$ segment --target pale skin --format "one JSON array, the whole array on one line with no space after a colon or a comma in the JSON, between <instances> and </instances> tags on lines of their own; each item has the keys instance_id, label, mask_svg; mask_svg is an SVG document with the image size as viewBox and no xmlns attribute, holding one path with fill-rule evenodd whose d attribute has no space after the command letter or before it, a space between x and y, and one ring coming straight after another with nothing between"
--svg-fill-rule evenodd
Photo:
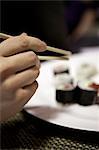
<instances>
[{"instance_id":1,"label":"pale skin","mask_svg":"<svg viewBox=\"0 0 99 150\"><path fill-rule=\"evenodd\" d=\"M36 51L40 52L46 50L46 44L40 40L36 38L28 36L28 35L24 33L18 36L12 37L4 41L0 44L0 122L2 122L13 116L23 108L23 107L35 93L38 86L38 84L36 80L39 74L40 66L40 62L37 56L31 49L33 49Z\"/></svg>"}]
</instances>

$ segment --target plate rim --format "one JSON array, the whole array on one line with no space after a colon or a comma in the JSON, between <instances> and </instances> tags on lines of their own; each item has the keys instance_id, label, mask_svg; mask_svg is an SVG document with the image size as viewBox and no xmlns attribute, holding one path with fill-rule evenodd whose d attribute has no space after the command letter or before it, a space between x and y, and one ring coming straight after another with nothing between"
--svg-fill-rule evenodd
<instances>
[{"instance_id":1,"label":"plate rim","mask_svg":"<svg viewBox=\"0 0 99 150\"><path fill-rule=\"evenodd\" d=\"M74 127L71 127L67 126L69 128L75 129L76 131L76 129L79 130L87 131L94 132L99 132L98 130L88 129L89 128L84 129L80 128L76 127L78 128ZM45 65L51 63L52 66L53 62L54 62L55 65L57 61L58 60L53 60L55 61L48 61L42 63L42 65ZM43 120L48 122L59 126L66 127L66 126L64 126L57 124L54 123L45 119L45 120L44 119L39 117L34 115L36 117L38 117L38 118ZM31 115L33 115L32 113ZM60 62L61 62L61 61L60 60ZM27 111L27 113L28 113L28 112Z\"/></svg>"}]
</instances>

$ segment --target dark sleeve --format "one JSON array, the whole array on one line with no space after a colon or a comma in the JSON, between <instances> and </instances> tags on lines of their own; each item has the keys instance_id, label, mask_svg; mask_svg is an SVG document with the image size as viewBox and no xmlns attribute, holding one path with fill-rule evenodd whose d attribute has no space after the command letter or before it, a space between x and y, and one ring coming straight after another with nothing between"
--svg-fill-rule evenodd
<instances>
[{"instance_id":1,"label":"dark sleeve","mask_svg":"<svg viewBox=\"0 0 99 150\"><path fill-rule=\"evenodd\" d=\"M46 42L50 45L62 48L66 48L66 29L64 19L64 6L62 1L14 1L16 2L10 1L5 1L3 2L2 3L2 32L3 32L14 35L18 34L22 32L26 32L30 35L35 36Z\"/></svg>"},{"instance_id":2,"label":"dark sleeve","mask_svg":"<svg viewBox=\"0 0 99 150\"><path fill-rule=\"evenodd\" d=\"M64 14L64 6L62 1L47 1L43 3L39 6L38 15L37 13L39 21L39 22L42 34L45 41L50 45L51 45L62 48L66 48L66 36L67 38L66 34L67 34L65 23Z\"/></svg>"}]
</instances>

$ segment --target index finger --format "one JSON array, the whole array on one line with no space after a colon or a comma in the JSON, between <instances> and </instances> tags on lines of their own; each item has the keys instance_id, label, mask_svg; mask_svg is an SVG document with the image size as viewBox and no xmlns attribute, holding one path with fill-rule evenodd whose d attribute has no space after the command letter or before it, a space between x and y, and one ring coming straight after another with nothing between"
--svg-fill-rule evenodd
<instances>
[{"instance_id":1,"label":"index finger","mask_svg":"<svg viewBox=\"0 0 99 150\"><path fill-rule=\"evenodd\" d=\"M40 52L46 50L46 44L44 42L37 38L29 36L26 34L24 33L18 36L12 37L4 41L0 44L0 55L3 56L10 56L21 52L26 51L30 49L32 49L34 51Z\"/></svg>"}]
</instances>

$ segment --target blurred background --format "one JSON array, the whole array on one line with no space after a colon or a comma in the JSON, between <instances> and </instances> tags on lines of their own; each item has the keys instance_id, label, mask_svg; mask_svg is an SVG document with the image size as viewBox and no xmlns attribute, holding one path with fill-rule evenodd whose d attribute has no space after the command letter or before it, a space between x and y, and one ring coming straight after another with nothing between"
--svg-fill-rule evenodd
<instances>
[{"instance_id":1,"label":"blurred background","mask_svg":"<svg viewBox=\"0 0 99 150\"><path fill-rule=\"evenodd\" d=\"M47 43L48 45L68 50L73 51L71 52L76 53L80 51L81 47L98 46L99 44L99 1L85 0L81 0L75 1L67 0L63 1L62 0L58 1L2 1L1 4L1 32L13 35L17 35L23 32L25 32L32 36L38 37L39 38ZM47 53L51 55L49 51Z\"/></svg>"}]
</instances>

